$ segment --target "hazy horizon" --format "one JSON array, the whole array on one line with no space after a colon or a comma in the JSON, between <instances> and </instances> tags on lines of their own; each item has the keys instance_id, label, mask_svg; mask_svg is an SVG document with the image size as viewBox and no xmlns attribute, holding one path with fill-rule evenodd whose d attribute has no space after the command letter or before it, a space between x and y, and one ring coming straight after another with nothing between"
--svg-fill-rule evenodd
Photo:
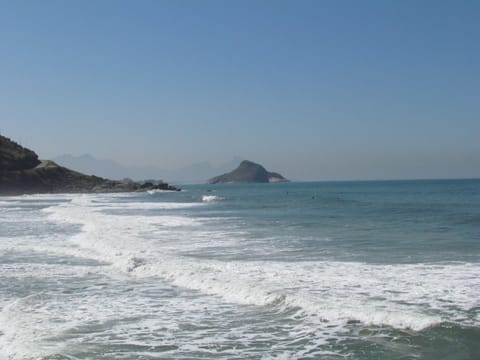
<instances>
[{"instance_id":1,"label":"hazy horizon","mask_svg":"<svg viewBox=\"0 0 480 360\"><path fill-rule=\"evenodd\" d=\"M478 45L480 2L422 2L250 1L185 1L104 1L95 3L51 1L0 2L0 39L2 44L0 96L0 133L36 151L41 158L52 159L65 154L90 154L97 159L110 159L125 167L148 167L162 169L179 169L207 162L215 169L237 157L254 161L293 180L327 180L465 178L480 178L480 123L479 119L480 53Z\"/></svg>"},{"instance_id":2,"label":"hazy horizon","mask_svg":"<svg viewBox=\"0 0 480 360\"><path fill-rule=\"evenodd\" d=\"M237 156L233 156L228 162L217 164L213 164L208 161L195 163L169 168L163 168L153 165L138 166L134 164L124 164L111 159L100 159L90 154L74 155L68 154L64 154L51 159L62 165L87 174L91 174L113 179L118 179L131 178L135 180L158 179L185 184L202 184L210 178L233 170L239 165L242 160L250 160ZM266 167L268 171L277 171L286 176L290 181L347 181L418 180L429 180L436 179L440 180L459 179L476 179L479 177L439 177L435 178L423 177L403 177L377 178L373 177L353 178L339 178L325 176L318 179L305 179L296 177L277 169L273 169L267 166Z\"/></svg>"}]
</instances>

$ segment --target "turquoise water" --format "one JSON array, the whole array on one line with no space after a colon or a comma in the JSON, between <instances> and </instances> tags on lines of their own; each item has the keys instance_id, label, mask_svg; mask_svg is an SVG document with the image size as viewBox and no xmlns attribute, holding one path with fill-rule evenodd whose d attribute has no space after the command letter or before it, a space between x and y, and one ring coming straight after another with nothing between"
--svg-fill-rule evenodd
<instances>
[{"instance_id":1,"label":"turquoise water","mask_svg":"<svg viewBox=\"0 0 480 360\"><path fill-rule=\"evenodd\" d=\"M188 186L180 193L38 195L0 198L0 359L251 359L479 359L480 352L480 180L475 180L435 181L340 182Z\"/></svg>"}]
</instances>

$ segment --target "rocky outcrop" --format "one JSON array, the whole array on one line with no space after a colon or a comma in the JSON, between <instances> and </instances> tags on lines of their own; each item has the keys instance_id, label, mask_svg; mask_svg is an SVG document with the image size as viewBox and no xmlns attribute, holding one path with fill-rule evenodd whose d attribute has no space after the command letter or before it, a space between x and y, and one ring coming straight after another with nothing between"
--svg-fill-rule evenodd
<instances>
[{"instance_id":1,"label":"rocky outcrop","mask_svg":"<svg viewBox=\"0 0 480 360\"><path fill-rule=\"evenodd\" d=\"M39 161L36 153L19 145L7 138L0 135L0 195L32 194L33 193L75 193L98 192L125 192L155 190L180 190L166 183L160 182L156 184L150 183L142 183L131 181L114 181L95 176L89 176L58 165L52 161Z\"/></svg>"},{"instance_id":2,"label":"rocky outcrop","mask_svg":"<svg viewBox=\"0 0 480 360\"><path fill-rule=\"evenodd\" d=\"M281 175L277 173L267 171L262 165L246 160L241 162L237 168L231 172L209 179L208 182L210 184L225 183L264 183L287 182L289 181Z\"/></svg>"},{"instance_id":3,"label":"rocky outcrop","mask_svg":"<svg viewBox=\"0 0 480 360\"><path fill-rule=\"evenodd\" d=\"M40 164L37 154L31 150L25 148L13 141L6 137L0 135L0 172L5 171L10 171L31 169Z\"/></svg>"}]
</instances>

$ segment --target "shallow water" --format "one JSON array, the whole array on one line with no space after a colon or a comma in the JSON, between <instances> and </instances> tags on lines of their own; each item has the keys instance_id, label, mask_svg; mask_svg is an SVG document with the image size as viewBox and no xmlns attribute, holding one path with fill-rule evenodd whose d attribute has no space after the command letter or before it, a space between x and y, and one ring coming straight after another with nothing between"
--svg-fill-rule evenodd
<instances>
[{"instance_id":1,"label":"shallow water","mask_svg":"<svg viewBox=\"0 0 480 360\"><path fill-rule=\"evenodd\" d=\"M0 198L0 359L153 359L157 358L290 359L311 358L334 359L479 359L480 352L480 181L476 180L441 181L357 182L190 186L180 193L159 192L134 194L80 195L38 195Z\"/></svg>"}]
</instances>

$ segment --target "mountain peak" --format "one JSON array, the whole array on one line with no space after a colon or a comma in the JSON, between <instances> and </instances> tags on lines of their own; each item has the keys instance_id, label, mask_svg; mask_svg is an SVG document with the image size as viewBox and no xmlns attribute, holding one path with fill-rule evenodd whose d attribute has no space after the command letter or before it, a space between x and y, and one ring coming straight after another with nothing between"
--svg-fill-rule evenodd
<instances>
[{"instance_id":1,"label":"mountain peak","mask_svg":"<svg viewBox=\"0 0 480 360\"><path fill-rule=\"evenodd\" d=\"M238 167L234 170L230 172L210 179L208 183L212 184L221 183L262 183L285 182L289 182L283 176L277 173L273 173L268 171L261 165L257 163L247 160L243 160Z\"/></svg>"}]
</instances>

